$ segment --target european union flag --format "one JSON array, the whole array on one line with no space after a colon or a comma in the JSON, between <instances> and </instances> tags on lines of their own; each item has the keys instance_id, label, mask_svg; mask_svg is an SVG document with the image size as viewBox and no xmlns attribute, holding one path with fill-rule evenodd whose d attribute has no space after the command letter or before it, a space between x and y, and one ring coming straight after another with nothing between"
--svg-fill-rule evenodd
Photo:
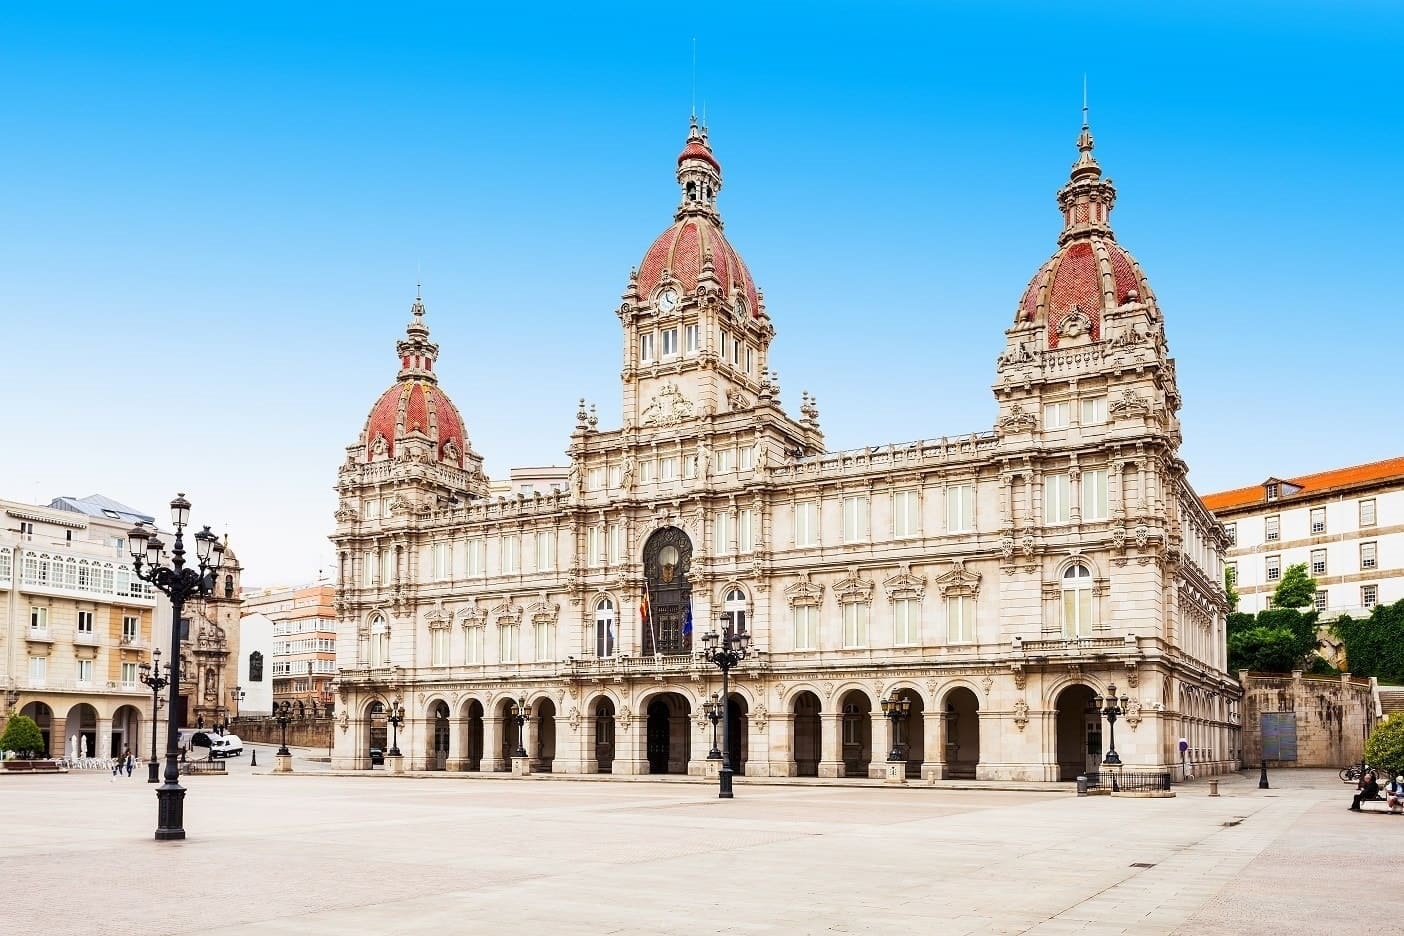
<instances>
[{"instance_id":1,"label":"european union flag","mask_svg":"<svg viewBox=\"0 0 1404 936\"><path fill-rule=\"evenodd\" d=\"M685 614L683 624L683 635L691 635L693 628L693 618L690 598L685 610Z\"/></svg>"}]
</instances>

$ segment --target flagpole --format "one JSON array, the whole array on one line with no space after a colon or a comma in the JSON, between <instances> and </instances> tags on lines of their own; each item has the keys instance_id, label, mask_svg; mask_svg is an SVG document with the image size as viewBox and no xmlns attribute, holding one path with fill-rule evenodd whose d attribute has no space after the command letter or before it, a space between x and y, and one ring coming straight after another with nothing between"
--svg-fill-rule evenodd
<instances>
[{"instance_id":1,"label":"flagpole","mask_svg":"<svg viewBox=\"0 0 1404 936\"><path fill-rule=\"evenodd\" d=\"M661 655L659 650L657 633L654 621L653 605L651 595L646 577L645 576L644 585L647 612L646 616L648 620L650 633L653 640L654 655L657 657Z\"/></svg>"}]
</instances>

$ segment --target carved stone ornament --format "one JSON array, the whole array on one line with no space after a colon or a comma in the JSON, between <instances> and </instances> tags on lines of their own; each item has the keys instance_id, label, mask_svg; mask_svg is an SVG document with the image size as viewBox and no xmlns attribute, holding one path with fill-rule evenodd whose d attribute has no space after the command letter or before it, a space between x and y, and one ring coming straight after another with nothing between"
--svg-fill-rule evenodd
<instances>
[{"instance_id":1,"label":"carved stone ornament","mask_svg":"<svg viewBox=\"0 0 1404 936\"><path fill-rule=\"evenodd\" d=\"M927 680L926 686L929 696L933 698L935 697L938 686L938 682L934 679Z\"/></svg>"},{"instance_id":2,"label":"carved stone ornament","mask_svg":"<svg viewBox=\"0 0 1404 936\"><path fill-rule=\"evenodd\" d=\"M339 522L344 523L353 521L358 518L358 512L345 501L341 501L334 517Z\"/></svg>"},{"instance_id":3,"label":"carved stone ornament","mask_svg":"<svg viewBox=\"0 0 1404 936\"><path fill-rule=\"evenodd\" d=\"M344 735L349 727L349 717L346 710L342 709L337 718L337 722Z\"/></svg>"},{"instance_id":4,"label":"carved stone ornament","mask_svg":"<svg viewBox=\"0 0 1404 936\"><path fill-rule=\"evenodd\" d=\"M1006 535L1001 537L1000 542L1001 555L1004 560L1008 560L1012 558L1015 548L1015 543L1012 536Z\"/></svg>"},{"instance_id":5,"label":"carved stone ornament","mask_svg":"<svg viewBox=\"0 0 1404 936\"><path fill-rule=\"evenodd\" d=\"M1074 305L1060 320L1057 327L1057 335L1066 341L1079 339L1091 335L1093 323L1091 317L1078 306Z\"/></svg>"},{"instance_id":6,"label":"carved stone ornament","mask_svg":"<svg viewBox=\"0 0 1404 936\"><path fill-rule=\"evenodd\" d=\"M372 444L372 451L374 456L381 456L385 455L388 449L388 444L383 434L378 432Z\"/></svg>"},{"instance_id":7,"label":"carved stone ornament","mask_svg":"<svg viewBox=\"0 0 1404 936\"><path fill-rule=\"evenodd\" d=\"M1139 673L1137 663L1133 661L1126 661L1126 673L1127 683L1129 688L1137 688L1139 683Z\"/></svg>"},{"instance_id":8,"label":"carved stone ornament","mask_svg":"<svg viewBox=\"0 0 1404 936\"><path fill-rule=\"evenodd\" d=\"M997 367L1021 364L1032 364L1037 358L1035 352L1029 349L1025 343L1020 342L1017 346L1006 350L997 360Z\"/></svg>"},{"instance_id":9,"label":"carved stone ornament","mask_svg":"<svg viewBox=\"0 0 1404 936\"><path fill-rule=\"evenodd\" d=\"M1131 388L1126 388L1119 397L1113 400L1109 407L1110 414L1118 419L1127 418L1144 417L1150 415L1152 411L1151 404L1144 398L1140 396Z\"/></svg>"},{"instance_id":10,"label":"carved stone ornament","mask_svg":"<svg viewBox=\"0 0 1404 936\"><path fill-rule=\"evenodd\" d=\"M1124 550L1127 532L1123 525L1118 525L1112 529L1113 548L1119 551Z\"/></svg>"},{"instance_id":11,"label":"carved stone ornament","mask_svg":"<svg viewBox=\"0 0 1404 936\"><path fill-rule=\"evenodd\" d=\"M666 384L642 411L641 422L642 427L665 426L674 426L694 416L694 404L686 399L675 384Z\"/></svg>"},{"instance_id":12,"label":"carved stone ornament","mask_svg":"<svg viewBox=\"0 0 1404 936\"><path fill-rule=\"evenodd\" d=\"M1029 708L1027 704L1024 700L1020 699L1015 702L1013 708L1013 719L1020 731L1024 730L1029 719Z\"/></svg>"},{"instance_id":13,"label":"carved stone ornament","mask_svg":"<svg viewBox=\"0 0 1404 936\"><path fill-rule=\"evenodd\" d=\"M1133 699L1127 703L1124 717L1127 724L1134 730L1138 726L1142 719L1142 704L1138 699Z\"/></svg>"},{"instance_id":14,"label":"carved stone ornament","mask_svg":"<svg viewBox=\"0 0 1404 936\"><path fill-rule=\"evenodd\" d=\"M727 395L728 405L732 411L741 411L751 408L751 402L747 396L743 392L733 389Z\"/></svg>"},{"instance_id":15,"label":"carved stone ornament","mask_svg":"<svg viewBox=\"0 0 1404 936\"><path fill-rule=\"evenodd\" d=\"M874 584L871 580L863 579L856 569L850 569L849 575L835 584L833 588L836 597L840 604L871 603L874 588Z\"/></svg>"},{"instance_id":16,"label":"carved stone ornament","mask_svg":"<svg viewBox=\"0 0 1404 936\"><path fill-rule=\"evenodd\" d=\"M977 596L979 591L981 580L980 574L971 572L966 569L963 560L956 559L954 568L936 579L935 584L944 597Z\"/></svg>"},{"instance_id":17,"label":"carved stone ornament","mask_svg":"<svg viewBox=\"0 0 1404 936\"><path fill-rule=\"evenodd\" d=\"M442 445L442 452L444 459L456 462L459 458L459 450L454 440L450 439Z\"/></svg>"},{"instance_id":18,"label":"carved stone ornament","mask_svg":"<svg viewBox=\"0 0 1404 936\"><path fill-rule=\"evenodd\" d=\"M569 724L572 732L578 732L582 721L582 717L578 708L572 706L569 717Z\"/></svg>"},{"instance_id":19,"label":"carved stone ornament","mask_svg":"<svg viewBox=\"0 0 1404 936\"><path fill-rule=\"evenodd\" d=\"M773 687L777 701L783 702L785 695L786 685L782 682L777 682Z\"/></svg>"},{"instance_id":20,"label":"carved stone ornament","mask_svg":"<svg viewBox=\"0 0 1404 936\"><path fill-rule=\"evenodd\" d=\"M981 683L982 688L985 694L988 696L992 689L994 682L992 678L988 675L982 678Z\"/></svg>"},{"instance_id":21,"label":"carved stone ornament","mask_svg":"<svg viewBox=\"0 0 1404 936\"><path fill-rule=\"evenodd\" d=\"M924 577L913 576L910 571L910 564L905 562L900 564L898 573L884 580L882 584L889 600L894 601L908 599L921 600L924 596L926 581ZM978 589L978 576L976 576L977 582Z\"/></svg>"},{"instance_id":22,"label":"carved stone ornament","mask_svg":"<svg viewBox=\"0 0 1404 936\"><path fill-rule=\"evenodd\" d=\"M1025 533L1021 540L1021 548L1023 555L1027 558L1033 557L1035 542L1032 533Z\"/></svg>"},{"instance_id":23,"label":"carved stone ornament","mask_svg":"<svg viewBox=\"0 0 1404 936\"><path fill-rule=\"evenodd\" d=\"M1023 664L1014 662L1011 666L1011 670L1014 678L1014 682L1016 689L1022 690L1025 688L1027 680L1027 674Z\"/></svg>"},{"instance_id":24,"label":"carved stone ornament","mask_svg":"<svg viewBox=\"0 0 1404 936\"><path fill-rule=\"evenodd\" d=\"M1010 412L998 420L997 427L1000 432L1006 434L1024 431L1031 431L1037 426L1037 417L1031 413L1026 412L1021 403L1015 403L1011 408Z\"/></svg>"},{"instance_id":25,"label":"carved stone ornament","mask_svg":"<svg viewBox=\"0 0 1404 936\"><path fill-rule=\"evenodd\" d=\"M835 684L831 681L827 681L823 683L823 690L826 699L831 699L835 689Z\"/></svg>"},{"instance_id":26,"label":"carved stone ornament","mask_svg":"<svg viewBox=\"0 0 1404 936\"><path fill-rule=\"evenodd\" d=\"M749 719L757 732L764 733L766 729L768 721L768 710L763 703L757 705L756 709L751 714Z\"/></svg>"},{"instance_id":27,"label":"carved stone ornament","mask_svg":"<svg viewBox=\"0 0 1404 936\"><path fill-rule=\"evenodd\" d=\"M1138 524L1134 534L1136 546L1141 549L1145 548L1149 540L1149 532L1148 527L1144 524Z\"/></svg>"},{"instance_id":28,"label":"carved stone ornament","mask_svg":"<svg viewBox=\"0 0 1404 936\"><path fill-rule=\"evenodd\" d=\"M632 721L632 714L630 708L626 705L621 708L616 718L616 723L620 731L628 732Z\"/></svg>"}]
</instances>

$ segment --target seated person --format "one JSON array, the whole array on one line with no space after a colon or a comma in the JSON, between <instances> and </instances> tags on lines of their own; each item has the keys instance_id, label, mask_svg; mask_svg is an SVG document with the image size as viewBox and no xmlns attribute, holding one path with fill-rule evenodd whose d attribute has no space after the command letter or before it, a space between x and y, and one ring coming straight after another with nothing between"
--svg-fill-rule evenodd
<instances>
[{"instance_id":1,"label":"seated person","mask_svg":"<svg viewBox=\"0 0 1404 936\"><path fill-rule=\"evenodd\" d=\"M1404 813L1404 774L1399 774L1386 787L1386 795L1387 805L1391 813Z\"/></svg>"},{"instance_id":2,"label":"seated person","mask_svg":"<svg viewBox=\"0 0 1404 936\"><path fill-rule=\"evenodd\" d=\"M1373 769L1368 769L1363 775L1359 782L1358 791L1354 796L1352 805L1350 809L1354 811L1361 811L1361 802L1379 799L1379 788L1377 776Z\"/></svg>"}]
</instances>

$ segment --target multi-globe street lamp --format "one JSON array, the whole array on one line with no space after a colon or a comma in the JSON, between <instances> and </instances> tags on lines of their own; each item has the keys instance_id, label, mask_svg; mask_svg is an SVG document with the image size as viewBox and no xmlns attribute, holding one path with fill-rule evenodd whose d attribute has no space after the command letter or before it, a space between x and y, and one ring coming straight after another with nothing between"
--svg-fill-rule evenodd
<instances>
[{"instance_id":1,"label":"multi-globe street lamp","mask_svg":"<svg viewBox=\"0 0 1404 936\"><path fill-rule=\"evenodd\" d=\"M887 758L888 762L900 762L905 760L900 741L901 734L900 725L908 717L912 704L911 699L894 690L890 696L881 700L881 707L884 714L889 720L890 726L891 750Z\"/></svg>"},{"instance_id":2,"label":"multi-globe street lamp","mask_svg":"<svg viewBox=\"0 0 1404 936\"><path fill-rule=\"evenodd\" d=\"M276 755L282 757L290 757L291 753L286 744L286 726L292 719L292 705L290 701L285 700L274 705L274 717L280 726L281 736L281 743Z\"/></svg>"},{"instance_id":3,"label":"multi-globe street lamp","mask_svg":"<svg viewBox=\"0 0 1404 936\"><path fill-rule=\"evenodd\" d=\"M1129 697L1124 694L1118 699L1114 682L1108 686L1107 695L1100 698L1094 695L1092 702L1094 707L1106 718L1109 724L1109 740L1108 751L1102 763L1113 766L1121 766L1121 761L1115 747L1114 725L1118 717L1122 715L1129 702Z\"/></svg>"},{"instance_id":4,"label":"multi-globe street lamp","mask_svg":"<svg viewBox=\"0 0 1404 936\"><path fill-rule=\"evenodd\" d=\"M528 756L525 746L525 724L529 721L531 712L524 695L511 707L510 714L515 720L517 728L517 746L513 756L519 758L524 758Z\"/></svg>"},{"instance_id":5,"label":"multi-globe street lamp","mask_svg":"<svg viewBox=\"0 0 1404 936\"><path fill-rule=\"evenodd\" d=\"M135 574L169 597L172 608L171 646L168 666L170 695L164 782L156 791L158 799L158 826L155 833L156 840L181 840L185 838L183 823L183 801L186 791L179 783L177 705L176 697L180 681L180 625L183 608L187 600L212 594L216 586L215 575L223 562L224 548L208 525L195 535L197 566L191 569L186 565L183 535L189 520L191 505L182 493L170 502L174 539L169 556L162 541L139 524L127 533Z\"/></svg>"},{"instance_id":6,"label":"multi-globe street lamp","mask_svg":"<svg viewBox=\"0 0 1404 936\"><path fill-rule=\"evenodd\" d=\"M719 704L722 709L723 754L719 777L719 798L733 798L732 779L733 770L731 760L730 739L729 672L751 653L751 634L744 632L736 633L727 625L721 633L714 631L704 634L702 656L722 670L723 688ZM723 619L729 624L729 616Z\"/></svg>"},{"instance_id":7,"label":"multi-globe street lamp","mask_svg":"<svg viewBox=\"0 0 1404 936\"><path fill-rule=\"evenodd\" d=\"M400 757L401 753L398 747L398 728L403 722L405 718L404 709L399 698L395 698L392 702L386 721L392 726L392 743L387 756Z\"/></svg>"},{"instance_id":8,"label":"multi-globe street lamp","mask_svg":"<svg viewBox=\"0 0 1404 936\"><path fill-rule=\"evenodd\" d=\"M139 680L153 691L153 702L151 732L151 756L148 766L148 783L159 783L159 769L156 752L157 714L161 704L159 696L160 691L170 684L169 674L170 668L168 663L163 671L160 662L161 651L159 647L153 649L153 659L151 663L144 662L139 666L140 673Z\"/></svg>"},{"instance_id":9,"label":"multi-globe street lamp","mask_svg":"<svg viewBox=\"0 0 1404 936\"><path fill-rule=\"evenodd\" d=\"M720 760L722 755L718 747L717 725L722 718L722 704L717 693L713 692L708 700L703 703L704 712L712 727L712 745L707 760Z\"/></svg>"}]
</instances>

